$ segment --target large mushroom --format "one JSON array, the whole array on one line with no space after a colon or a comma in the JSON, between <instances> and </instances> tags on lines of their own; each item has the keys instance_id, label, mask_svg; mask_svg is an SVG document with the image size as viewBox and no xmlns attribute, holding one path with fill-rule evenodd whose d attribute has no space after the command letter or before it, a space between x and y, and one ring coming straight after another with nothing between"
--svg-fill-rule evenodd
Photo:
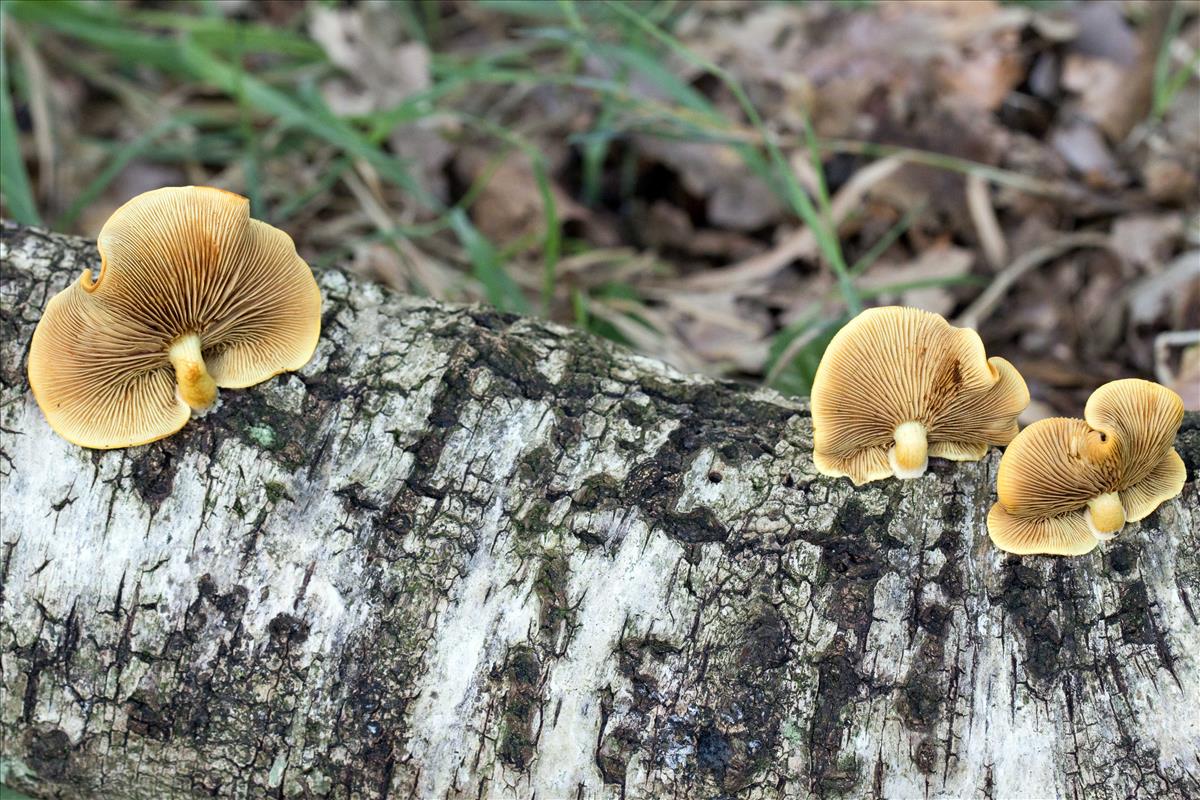
<instances>
[{"instance_id":1,"label":"large mushroom","mask_svg":"<svg viewBox=\"0 0 1200 800\"><path fill-rule=\"evenodd\" d=\"M1126 523L1143 519L1166 500L1180 493L1187 475L1183 461L1172 446L1185 410L1180 396L1165 387L1144 380L1128 379L1107 383L1091 395L1085 409L1085 419L1054 418L1038 421L1024 430L1011 442L1000 462L997 487L999 499L988 515L989 535L997 548L1019 554L1081 555L1115 536Z\"/></svg>"},{"instance_id":2,"label":"large mushroom","mask_svg":"<svg viewBox=\"0 0 1200 800\"><path fill-rule=\"evenodd\" d=\"M78 280L50 300L31 340L28 367L31 388L51 427L69 441L84 447L106 449L137 445L163 438L182 428L192 414L212 407L219 388L243 388L304 365L313 355L319 334L321 296L312 273L285 232L250 217L247 198L216 188L191 186L157 189L132 198L108 219L97 238L102 267L94 282L89 268Z\"/></svg>"},{"instance_id":3,"label":"large mushroom","mask_svg":"<svg viewBox=\"0 0 1200 800\"><path fill-rule=\"evenodd\" d=\"M939 315L914 308L884 307L864 311L840 330L831 341L818 367L810 396L814 431L814 464L821 473L834 477L847 476L857 485L892 476L907 479L922 476L930 456L962 461L981 459L990 445L1006 445L1017 433L1017 417L1030 401L1024 379L1009 362L999 357L987 358L982 341L974 330L953 327Z\"/></svg>"}]
</instances>

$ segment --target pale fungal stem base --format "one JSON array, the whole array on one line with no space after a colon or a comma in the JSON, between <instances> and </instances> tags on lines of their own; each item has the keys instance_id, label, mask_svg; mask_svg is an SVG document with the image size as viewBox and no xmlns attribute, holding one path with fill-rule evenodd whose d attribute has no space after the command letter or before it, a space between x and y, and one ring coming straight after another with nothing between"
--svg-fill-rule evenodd
<instances>
[{"instance_id":1,"label":"pale fungal stem base","mask_svg":"<svg viewBox=\"0 0 1200 800\"><path fill-rule=\"evenodd\" d=\"M928 453L927 430L921 422L909 421L898 425L894 432L894 446L888 450L888 459L896 477L902 479L912 479L920 477L926 470L928 462Z\"/></svg>"},{"instance_id":2,"label":"pale fungal stem base","mask_svg":"<svg viewBox=\"0 0 1200 800\"><path fill-rule=\"evenodd\" d=\"M205 411L211 407L217 396L217 387L214 380L208 372L203 358L200 337L194 333L188 333L176 339L169 348L168 355L175 370L178 396L195 411Z\"/></svg>"},{"instance_id":3,"label":"pale fungal stem base","mask_svg":"<svg viewBox=\"0 0 1200 800\"><path fill-rule=\"evenodd\" d=\"M1124 509L1118 493L1110 492L1089 500L1085 516L1089 528L1096 540L1105 541L1112 539L1122 528L1126 520Z\"/></svg>"}]
</instances>

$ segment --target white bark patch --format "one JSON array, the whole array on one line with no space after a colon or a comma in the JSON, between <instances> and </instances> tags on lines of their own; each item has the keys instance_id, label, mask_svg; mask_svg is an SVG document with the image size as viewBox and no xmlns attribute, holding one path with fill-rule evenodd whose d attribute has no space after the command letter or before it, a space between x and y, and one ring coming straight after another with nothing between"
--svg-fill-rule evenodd
<instances>
[{"instance_id":1,"label":"white bark patch","mask_svg":"<svg viewBox=\"0 0 1200 800\"><path fill-rule=\"evenodd\" d=\"M497 544L503 528L504 498L496 495L478 526L476 552L466 568L466 576L455 588L437 624L435 638L429 645L420 693L409 714L412 733L408 750L421 764L420 794L431 797L449 796L451 788L463 785L461 778L470 774L474 757L482 746L485 677L494 665L503 661L506 648L526 638L538 612L530 590L530 572L513 549ZM442 480L460 480L474 489L486 489L478 481L500 482L511 474L519 456L543 438L550 420L545 405L538 403L510 403L478 409L473 413L474 425L455 431L447 441L437 471ZM457 477L464 469L474 478ZM497 585L512 587L505 591L496 591Z\"/></svg>"},{"instance_id":2,"label":"white bark patch","mask_svg":"<svg viewBox=\"0 0 1200 800\"><path fill-rule=\"evenodd\" d=\"M621 637L650 634L674 642L680 641L691 614L690 602L680 594L668 595L667 577L682 556L682 548L670 538L653 532L640 520L636 520L614 553L598 547L571 558L569 593L573 603L579 602L578 615L588 623L577 632L564 657L554 665L546 682L543 724L531 783L546 797L574 797L580 785L586 794L600 794L603 787L594 759L600 720L599 693L602 687L620 685L623 681L612 657Z\"/></svg>"},{"instance_id":3,"label":"white bark patch","mask_svg":"<svg viewBox=\"0 0 1200 800\"><path fill-rule=\"evenodd\" d=\"M1133 710L1133 717L1160 750L1160 766L1168 775L1200 774L1200 659L1195 649L1188 651L1184 645L1174 656L1173 671L1153 664L1149 656L1147 665L1137 670L1143 674L1152 669L1149 682L1141 681L1132 684L1135 688L1128 700ZM1143 570L1157 578L1146 582L1149 602L1155 613L1150 623L1164 628L1163 635L1170 631L1196 630L1198 626L1183 600L1182 587L1187 581L1177 574L1178 548L1185 545L1168 537L1149 535L1142 525L1138 525L1136 531L1125 531L1123 535L1137 536L1144 544ZM1197 530L1195 516L1179 506L1171 506L1160 512L1175 525ZM1174 651L1180 646L1168 638L1166 645ZM1179 713L1184 709L1192 709L1195 713Z\"/></svg>"},{"instance_id":4,"label":"white bark patch","mask_svg":"<svg viewBox=\"0 0 1200 800\"><path fill-rule=\"evenodd\" d=\"M482 693L491 666L503 661L506 648L524 639L536 617L536 603L531 602L528 581L520 582L511 592L495 592L495 580L507 582L526 570L510 550L495 557L488 546L481 546L468 568L468 573L438 621L437 634L428 651L426 672L420 686L420 693L409 714L411 729L409 752L422 766L418 795L425 797L455 796L450 788L468 786L474 758L482 746L482 713L487 699ZM499 522L501 506L498 499L489 511L480 536L490 542Z\"/></svg>"}]
</instances>

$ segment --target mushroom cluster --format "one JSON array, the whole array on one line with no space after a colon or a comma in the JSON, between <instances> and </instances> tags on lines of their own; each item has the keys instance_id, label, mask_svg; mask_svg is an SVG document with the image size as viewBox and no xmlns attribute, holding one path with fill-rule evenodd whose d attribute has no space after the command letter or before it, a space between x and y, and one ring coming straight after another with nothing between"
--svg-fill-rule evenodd
<instances>
[{"instance_id":1,"label":"mushroom cluster","mask_svg":"<svg viewBox=\"0 0 1200 800\"><path fill-rule=\"evenodd\" d=\"M50 300L31 340L28 364L29 381L35 397L52 428L69 441L88 448L107 449L142 444L168 436L183 427L193 413L209 409L216 400L218 388L241 388L257 384L279 373L299 369L312 357L319 336L321 296L312 273L285 232L250 217L248 199L224 190L191 186L159 189L139 195L118 209L104 224L97 241L102 267L94 281L89 268L77 281Z\"/></svg>"},{"instance_id":2,"label":"mushroom cluster","mask_svg":"<svg viewBox=\"0 0 1200 800\"><path fill-rule=\"evenodd\" d=\"M1017 418L1031 400L1024 379L1008 361L998 357L989 358L976 331L954 327L938 314L913 308L883 307L863 311L833 337L817 369L811 393L815 466L821 473L834 477L848 476L856 485L893 476L910 480L925 473L929 456L961 461L980 460L991 445L1006 445L1018 433Z\"/></svg>"},{"instance_id":3,"label":"mushroom cluster","mask_svg":"<svg viewBox=\"0 0 1200 800\"><path fill-rule=\"evenodd\" d=\"M1127 379L1104 384L1089 397L1083 419L1051 418L1031 424L1012 441L1001 460L998 477L998 499L988 515L989 536L999 549L1018 554L1078 555L1089 552L1101 542L1113 538L1127 522L1135 522L1147 516L1163 502L1181 493L1187 471L1173 444L1185 410L1179 395L1163 386L1143 380Z\"/></svg>"}]
</instances>

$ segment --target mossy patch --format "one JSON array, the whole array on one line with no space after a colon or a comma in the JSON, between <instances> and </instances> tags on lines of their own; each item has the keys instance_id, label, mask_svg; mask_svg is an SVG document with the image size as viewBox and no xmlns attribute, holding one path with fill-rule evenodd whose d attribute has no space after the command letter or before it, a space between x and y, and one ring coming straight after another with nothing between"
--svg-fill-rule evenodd
<instances>
[{"instance_id":1,"label":"mossy patch","mask_svg":"<svg viewBox=\"0 0 1200 800\"><path fill-rule=\"evenodd\" d=\"M60 781L69 776L72 765L72 748L69 736L59 728L39 725L25 730L24 739L27 765L35 772L40 780L51 781Z\"/></svg>"},{"instance_id":2,"label":"mossy patch","mask_svg":"<svg viewBox=\"0 0 1200 800\"><path fill-rule=\"evenodd\" d=\"M562 625L571 623L572 611L568 604L567 583L569 572L568 562L561 552L551 552L544 555L534 582L534 590L540 600L539 621L539 630L548 644L552 644L557 637Z\"/></svg>"},{"instance_id":3,"label":"mossy patch","mask_svg":"<svg viewBox=\"0 0 1200 800\"><path fill-rule=\"evenodd\" d=\"M553 471L554 462L549 448L544 445L540 445L528 451L522 456L518 464L517 473L522 480L532 484L538 484L544 482Z\"/></svg>"},{"instance_id":4,"label":"mossy patch","mask_svg":"<svg viewBox=\"0 0 1200 800\"><path fill-rule=\"evenodd\" d=\"M1024 664L1028 673L1036 680L1049 681L1059 674L1064 640L1063 635L1054 623L1050 621L1050 607L1046 584L1040 573L1014 557L1005 561L1000 602L1024 638L1025 644L1025 655Z\"/></svg>"},{"instance_id":5,"label":"mossy patch","mask_svg":"<svg viewBox=\"0 0 1200 800\"><path fill-rule=\"evenodd\" d=\"M275 431L271 426L263 424L251 424L246 427L245 432L248 438L260 447L271 450L275 449L278 441Z\"/></svg>"},{"instance_id":6,"label":"mossy patch","mask_svg":"<svg viewBox=\"0 0 1200 800\"><path fill-rule=\"evenodd\" d=\"M538 700L538 688L541 672L541 662L535 651L527 646L517 646L510 651L502 672L502 677L505 687L502 704L499 740L497 746L497 754L500 760L512 768L521 771L527 770L533 756L533 716Z\"/></svg>"},{"instance_id":7,"label":"mossy patch","mask_svg":"<svg viewBox=\"0 0 1200 800\"><path fill-rule=\"evenodd\" d=\"M131 464L130 475L133 488L153 513L172 492L175 477L181 461L181 450L185 440L172 441L168 439L150 443L143 447L129 449Z\"/></svg>"},{"instance_id":8,"label":"mossy patch","mask_svg":"<svg viewBox=\"0 0 1200 800\"><path fill-rule=\"evenodd\" d=\"M537 500L531 504L523 516L513 518L514 531L519 539L526 543L539 538L550 531L549 516L551 509L550 504L544 500Z\"/></svg>"},{"instance_id":9,"label":"mossy patch","mask_svg":"<svg viewBox=\"0 0 1200 800\"><path fill-rule=\"evenodd\" d=\"M1124 587L1121 591L1118 611L1115 615L1115 620L1120 626L1122 640L1127 643L1147 645L1155 643L1155 634L1151 618L1150 605L1145 584L1142 580L1137 580Z\"/></svg>"},{"instance_id":10,"label":"mossy patch","mask_svg":"<svg viewBox=\"0 0 1200 800\"><path fill-rule=\"evenodd\" d=\"M817 796L821 797L838 796L848 796L861 785L862 779L860 762L854 754L846 754L820 773L819 777L813 782L813 789Z\"/></svg>"},{"instance_id":11,"label":"mossy patch","mask_svg":"<svg viewBox=\"0 0 1200 800\"><path fill-rule=\"evenodd\" d=\"M900 715L906 726L914 730L931 731L942 717L946 688L942 679L943 671L944 646L939 638L928 637L920 646L906 677L898 704Z\"/></svg>"},{"instance_id":12,"label":"mossy patch","mask_svg":"<svg viewBox=\"0 0 1200 800\"><path fill-rule=\"evenodd\" d=\"M276 504L282 500L286 500L290 502L294 502L286 487L283 483L276 481L266 481L264 484L264 489L268 502L272 504Z\"/></svg>"},{"instance_id":13,"label":"mossy patch","mask_svg":"<svg viewBox=\"0 0 1200 800\"><path fill-rule=\"evenodd\" d=\"M817 793L846 792L859 783L856 759L841 756L844 718L852 709L852 704L859 695L863 682L856 668L855 660L850 657L844 635L839 633L818 663L818 684L808 737L811 749L811 782Z\"/></svg>"}]
</instances>

